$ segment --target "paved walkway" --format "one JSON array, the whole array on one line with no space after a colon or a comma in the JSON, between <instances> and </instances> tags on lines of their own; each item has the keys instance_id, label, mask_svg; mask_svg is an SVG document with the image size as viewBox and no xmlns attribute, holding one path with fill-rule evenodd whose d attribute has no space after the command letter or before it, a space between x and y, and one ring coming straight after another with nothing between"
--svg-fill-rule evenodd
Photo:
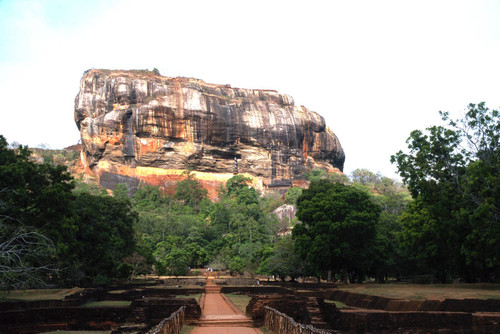
<instances>
[{"instance_id":1,"label":"paved walkway","mask_svg":"<svg viewBox=\"0 0 500 334\"><path fill-rule=\"evenodd\" d=\"M262 334L260 330L253 327L253 321L233 305L226 296L220 293L220 287L212 283L213 277L208 277L205 292L202 296L200 301L202 312L199 324L199 327L195 327L190 334Z\"/></svg>"}]
</instances>

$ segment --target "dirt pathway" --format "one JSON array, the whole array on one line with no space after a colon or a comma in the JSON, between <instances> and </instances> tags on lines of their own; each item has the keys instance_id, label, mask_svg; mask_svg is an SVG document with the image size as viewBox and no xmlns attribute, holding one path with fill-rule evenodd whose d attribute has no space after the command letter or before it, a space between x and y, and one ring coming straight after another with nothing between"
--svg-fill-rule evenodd
<instances>
[{"instance_id":1,"label":"dirt pathway","mask_svg":"<svg viewBox=\"0 0 500 334\"><path fill-rule=\"evenodd\" d=\"M253 321L249 318L233 305L225 295L220 293L220 287L212 283L212 277L208 277L205 292L202 296L200 303L202 313L199 324L199 327L195 327L190 333L191 334L263 334L260 330L253 327Z\"/></svg>"}]
</instances>

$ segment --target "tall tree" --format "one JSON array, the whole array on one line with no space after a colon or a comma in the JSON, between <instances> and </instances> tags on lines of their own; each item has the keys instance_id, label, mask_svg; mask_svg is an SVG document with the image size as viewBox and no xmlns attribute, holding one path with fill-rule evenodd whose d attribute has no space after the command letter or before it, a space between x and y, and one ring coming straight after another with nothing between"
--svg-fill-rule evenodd
<instances>
[{"instance_id":1,"label":"tall tree","mask_svg":"<svg viewBox=\"0 0 500 334\"><path fill-rule=\"evenodd\" d=\"M265 274L277 276L283 281L288 277L290 277L292 281L299 277L303 277L308 274L311 274L308 262L301 258L294 249L294 241L290 235L285 235L273 244L272 248L267 251L268 253L261 265L260 272Z\"/></svg>"},{"instance_id":2,"label":"tall tree","mask_svg":"<svg viewBox=\"0 0 500 334\"><path fill-rule=\"evenodd\" d=\"M134 252L135 243L133 226L137 218L135 212L132 211L128 198L119 199L106 195L93 195L86 193L79 193L73 202L78 229L75 233L76 240L72 247L71 259L73 260L72 272L74 279L78 279L85 283L89 283L99 278L111 278L120 276L119 268L125 258Z\"/></svg>"},{"instance_id":3,"label":"tall tree","mask_svg":"<svg viewBox=\"0 0 500 334\"><path fill-rule=\"evenodd\" d=\"M297 200L297 216L301 222L296 224L292 232L296 249L300 256L314 264L319 271L324 272L338 271L347 279L347 275L353 276L369 269L371 257L372 258L376 227L380 212L380 208L374 203L368 194L351 186L347 186L339 183L317 182L312 182Z\"/></svg>"},{"instance_id":4,"label":"tall tree","mask_svg":"<svg viewBox=\"0 0 500 334\"><path fill-rule=\"evenodd\" d=\"M50 279L64 285L71 285L89 282L98 276L117 277L123 259L134 251L133 225L136 216L132 211L127 197L115 198L105 195L92 195L83 191L73 193L74 182L64 166L48 164L37 164L29 159L30 152L27 148L9 149L4 138L0 135L0 225L1 263L14 269L21 263L33 273L38 273L34 269L37 265L43 268L61 268L57 271L45 272L45 277L36 278L25 276L27 282L38 283L45 279ZM22 250L16 258L6 256L14 244L14 249Z\"/></svg>"},{"instance_id":5,"label":"tall tree","mask_svg":"<svg viewBox=\"0 0 500 334\"><path fill-rule=\"evenodd\" d=\"M355 169L351 174L351 178L353 182L373 188L376 187L374 186L380 182L381 182L381 177L379 174L375 174L372 172L366 169Z\"/></svg>"},{"instance_id":6,"label":"tall tree","mask_svg":"<svg viewBox=\"0 0 500 334\"><path fill-rule=\"evenodd\" d=\"M416 130L411 133L408 142L408 153L400 151L390 159L397 165L399 172L415 200L403 218L404 225L403 238L412 253L442 281L457 275L468 281L480 280L488 281L500 278L500 238L498 233L500 222L500 115L498 111L487 108L483 102L477 105L471 103L463 119L451 120L447 113L441 113L443 120L448 122L448 126L433 126L424 131Z\"/></svg>"},{"instance_id":7,"label":"tall tree","mask_svg":"<svg viewBox=\"0 0 500 334\"><path fill-rule=\"evenodd\" d=\"M53 277L58 276L56 271L37 270L37 268L43 269L64 267L66 257L68 253L67 241L73 239L75 228L71 207L73 183L72 179L64 167L45 164L37 164L29 159L31 152L25 147L20 146L15 149L9 148L6 139L0 135L0 241L1 247L0 252L1 264L9 275L4 282L11 282L7 285L14 286L19 283L23 286L38 285L48 279L49 275Z\"/></svg>"},{"instance_id":8,"label":"tall tree","mask_svg":"<svg viewBox=\"0 0 500 334\"><path fill-rule=\"evenodd\" d=\"M197 209L201 202L207 199L207 190L201 186L201 185L194 177L191 173L187 172L186 171L184 180L178 182L175 191L174 199L183 200L186 205Z\"/></svg>"}]
</instances>

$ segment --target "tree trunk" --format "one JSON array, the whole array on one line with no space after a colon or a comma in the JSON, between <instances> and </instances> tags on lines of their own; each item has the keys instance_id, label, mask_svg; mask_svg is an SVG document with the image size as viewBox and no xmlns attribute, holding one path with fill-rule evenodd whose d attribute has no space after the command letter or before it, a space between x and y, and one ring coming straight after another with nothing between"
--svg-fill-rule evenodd
<instances>
[{"instance_id":1,"label":"tree trunk","mask_svg":"<svg viewBox=\"0 0 500 334\"><path fill-rule=\"evenodd\" d=\"M341 273L341 278L344 284L347 284L345 285L349 284L348 275L346 271L344 269Z\"/></svg>"},{"instance_id":2,"label":"tree trunk","mask_svg":"<svg viewBox=\"0 0 500 334\"><path fill-rule=\"evenodd\" d=\"M328 283L332 283L332 271L330 268L327 273L327 281Z\"/></svg>"}]
</instances>

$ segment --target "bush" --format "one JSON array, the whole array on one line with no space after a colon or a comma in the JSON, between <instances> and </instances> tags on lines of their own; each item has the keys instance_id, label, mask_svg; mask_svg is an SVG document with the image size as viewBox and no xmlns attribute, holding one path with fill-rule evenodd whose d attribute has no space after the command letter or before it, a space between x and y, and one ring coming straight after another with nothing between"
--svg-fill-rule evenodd
<instances>
[{"instance_id":1,"label":"bush","mask_svg":"<svg viewBox=\"0 0 500 334\"><path fill-rule=\"evenodd\" d=\"M111 283L111 279L109 277L99 274L98 275L94 277L92 283L95 285L107 285Z\"/></svg>"}]
</instances>

